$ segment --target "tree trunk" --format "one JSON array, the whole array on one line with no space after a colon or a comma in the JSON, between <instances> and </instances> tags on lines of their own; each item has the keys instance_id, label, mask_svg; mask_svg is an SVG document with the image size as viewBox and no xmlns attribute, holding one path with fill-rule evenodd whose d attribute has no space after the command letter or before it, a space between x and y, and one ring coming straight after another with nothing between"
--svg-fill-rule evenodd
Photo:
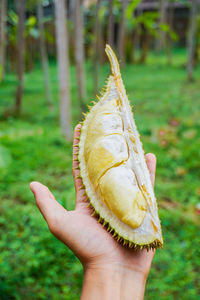
<instances>
[{"instance_id":1,"label":"tree trunk","mask_svg":"<svg viewBox=\"0 0 200 300\"><path fill-rule=\"evenodd\" d=\"M164 0L160 0L160 17L159 26L163 25L161 24L166 24L167 20L167 7L168 1ZM158 42L157 47L158 51L159 51L163 50L166 46L166 32L159 28L158 35Z\"/></svg>"},{"instance_id":2,"label":"tree trunk","mask_svg":"<svg viewBox=\"0 0 200 300\"><path fill-rule=\"evenodd\" d=\"M197 67L199 59L199 52L198 41L195 45L194 53L193 66L194 68Z\"/></svg>"},{"instance_id":3,"label":"tree trunk","mask_svg":"<svg viewBox=\"0 0 200 300\"><path fill-rule=\"evenodd\" d=\"M6 18L7 4L7 0L1 0L0 5L0 81L3 80L5 71L5 62L6 58L5 52L6 54L5 48L6 50Z\"/></svg>"},{"instance_id":4,"label":"tree trunk","mask_svg":"<svg viewBox=\"0 0 200 300\"><path fill-rule=\"evenodd\" d=\"M67 18L65 0L55 0L55 5L56 27L56 35L57 53L58 63L59 81L60 103L60 118L61 128L63 133L69 142L72 140L72 131L71 110L70 87L69 68L68 45L68 40L67 23L66 25Z\"/></svg>"},{"instance_id":5,"label":"tree trunk","mask_svg":"<svg viewBox=\"0 0 200 300\"><path fill-rule=\"evenodd\" d=\"M84 104L84 100L86 97L85 81L84 64L84 45L83 30L84 26L83 21L83 15L81 3L81 0L75 0L74 18L75 26L75 57L76 65L77 81L77 85L79 101L80 107L83 112L85 109Z\"/></svg>"},{"instance_id":6,"label":"tree trunk","mask_svg":"<svg viewBox=\"0 0 200 300\"><path fill-rule=\"evenodd\" d=\"M76 0L69 0L65 2L69 3L68 4L68 18L72 23L73 21L75 8L75 4Z\"/></svg>"},{"instance_id":7,"label":"tree trunk","mask_svg":"<svg viewBox=\"0 0 200 300\"><path fill-rule=\"evenodd\" d=\"M99 52L100 42L100 27L99 16L100 0L97 0L96 7L95 25L94 36L95 36L94 53L94 63L93 61L94 67L94 94L96 95L98 91L99 79L99 56L100 50Z\"/></svg>"},{"instance_id":8,"label":"tree trunk","mask_svg":"<svg viewBox=\"0 0 200 300\"><path fill-rule=\"evenodd\" d=\"M190 10L190 21L188 39L188 50L187 69L187 79L189 82L193 80L193 72L194 66L193 61L194 63L195 49L195 41L197 30L197 22L198 4L198 0L192 0Z\"/></svg>"},{"instance_id":9,"label":"tree trunk","mask_svg":"<svg viewBox=\"0 0 200 300\"><path fill-rule=\"evenodd\" d=\"M127 0L122 0L122 9L121 20L119 29L118 42L118 54L122 68L125 62L124 47L125 49L125 40L126 30L125 26L126 20L126 14Z\"/></svg>"},{"instance_id":10,"label":"tree trunk","mask_svg":"<svg viewBox=\"0 0 200 300\"><path fill-rule=\"evenodd\" d=\"M75 13L75 4L76 0L65 0L67 4L67 12L68 24L72 24L68 27L68 36L69 54L69 62L70 60L71 64L75 64L75 43L76 43L74 34L75 36L74 30L75 32L74 24L74 20L75 16L74 11ZM72 25L73 23L73 27Z\"/></svg>"},{"instance_id":11,"label":"tree trunk","mask_svg":"<svg viewBox=\"0 0 200 300\"><path fill-rule=\"evenodd\" d=\"M141 41L141 55L139 61L140 64L145 64L146 62L147 57L149 52L149 47L150 37L148 32L146 28L144 27L142 28Z\"/></svg>"},{"instance_id":12,"label":"tree trunk","mask_svg":"<svg viewBox=\"0 0 200 300\"><path fill-rule=\"evenodd\" d=\"M141 48L141 42L142 28L142 24L140 23L138 23L135 28L134 31L133 43L134 51L134 62L137 62L137 52L139 52ZM143 14L143 10L140 8L138 8L138 10L137 15L139 16Z\"/></svg>"},{"instance_id":13,"label":"tree trunk","mask_svg":"<svg viewBox=\"0 0 200 300\"><path fill-rule=\"evenodd\" d=\"M114 31L113 16L113 0L108 0L109 4L109 8L108 23L108 43L113 49L114 43Z\"/></svg>"},{"instance_id":14,"label":"tree trunk","mask_svg":"<svg viewBox=\"0 0 200 300\"><path fill-rule=\"evenodd\" d=\"M50 108L52 105L52 97L50 84L49 71L49 66L47 52L45 41L44 31L43 16L43 11L42 0L38 0L38 22L40 34L40 50L41 60L44 76L44 83L46 98L47 103Z\"/></svg>"},{"instance_id":15,"label":"tree trunk","mask_svg":"<svg viewBox=\"0 0 200 300\"><path fill-rule=\"evenodd\" d=\"M134 42L135 36L135 30L133 30L127 34L126 42L125 43L125 47L126 51L125 54L125 59L128 64L134 64L135 62L135 46Z\"/></svg>"},{"instance_id":16,"label":"tree trunk","mask_svg":"<svg viewBox=\"0 0 200 300\"><path fill-rule=\"evenodd\" d=\"M16 93L16 97L15 110L16 114L19 115L21 111L21 107L23 91L24 87L24 78L25 50L24 28L25 18L25 12L26 0L20 0L22 1L17 1L18 7L18 15L19 19L17 37L17 69L18 85Z\"/></svg>"},{"instance_id":17,"label":"tree trunk","mask_svg":"<svg viewBox=\"0 0 200 300\"><path fill-rule=\"evenodd\" d=\"M166 39L166 48L167 58L167 62L169 66L172 65L172 45L173 43L172 39L168 33L168 35ZM171 32L173 29L174 13L174 7L172 2L171 4L168 11L168 24Z\"/></svg>"}]
</instances>

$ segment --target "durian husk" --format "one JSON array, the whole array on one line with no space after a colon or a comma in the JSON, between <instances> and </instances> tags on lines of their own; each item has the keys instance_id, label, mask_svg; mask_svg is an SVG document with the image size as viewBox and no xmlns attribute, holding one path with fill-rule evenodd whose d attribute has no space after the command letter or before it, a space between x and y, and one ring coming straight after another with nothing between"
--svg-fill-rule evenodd
<instances>
[{"instance_id":1,"label":"durian husk","mask_svg":"<svg viewBox=\"0 0 200 300\"><path fill-rule=\"evenodd\" d=\"M135 124L132 111L122 80L119 65L116 57L110 46L107 44L105 50L110 62L112 74L108 78L107 83L98 100L90 109L86 115L82 125L79 146L79 154L78 154L80 173L89 204L93 209L93 215L97 216L100 223L120 242L134 249L143 248L149 249L154 248L161 248L163 245L163 241L156 200L145 158L140 137Z\"/></svg>"}]
</instances>

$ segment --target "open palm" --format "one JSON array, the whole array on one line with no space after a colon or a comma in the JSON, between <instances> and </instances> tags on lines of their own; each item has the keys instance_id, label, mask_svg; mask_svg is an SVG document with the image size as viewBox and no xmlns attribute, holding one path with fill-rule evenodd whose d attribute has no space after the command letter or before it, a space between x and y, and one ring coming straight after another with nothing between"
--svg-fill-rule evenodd
<instances>
[{"instance_id":1,"label":"open palm","mask_svg":"<svg viewBox=\"0 0 200 300\"><path fill-rule=\"evenodd\" d=\"M74 135L73 168L73 175L75 183L76 195L76 207L74 211L68 211L59 204L47 187L38 182L32 182L30 185L31 189L35 196L36 202L49 227L50 230L53 234L70 248L80 260L84 266L88 265L95 268L102 267L108 268L114 265L128 268L137 272L142 272L147 278L150 268L152 259L154 255L154 251L138 250L137 251L123 246L116 241L97 220L96 218L91 216L92 210L88 207L88 203L83 189L81 189L82 181L78 176L80 171L76 168L78 164L77 159L77 154L78 148L75 146L79 143L79 138L81 125L80 124L76 126ZM151 175L152 183L154 184L155 177L156 159L153 154L147 154L146 157L147 164Z\"/></svg>"}]
</instances>

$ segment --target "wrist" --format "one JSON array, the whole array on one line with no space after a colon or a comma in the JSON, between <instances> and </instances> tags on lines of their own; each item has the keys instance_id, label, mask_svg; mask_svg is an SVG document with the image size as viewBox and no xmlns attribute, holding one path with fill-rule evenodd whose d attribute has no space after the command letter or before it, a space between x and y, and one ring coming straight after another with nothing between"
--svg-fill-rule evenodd
<instances>
[{"instance_id":1,"label":"wrist","mask_svg":"<svg viewBox=\"0 0 200 300\"><path fill-rule=\"evenodd\" d=\"M81 298L82 300L87 299L87 300L94 299L99 300L97 299L111 300L109 299L138 300L142 300L144 296L145 285L146 283L146 278L144 274L131 269L131 268L118 265L110 266L109 265L103 266L99 266L92 265L84 267L84 276L82 296Z\"/></svg>"}]
</instances>

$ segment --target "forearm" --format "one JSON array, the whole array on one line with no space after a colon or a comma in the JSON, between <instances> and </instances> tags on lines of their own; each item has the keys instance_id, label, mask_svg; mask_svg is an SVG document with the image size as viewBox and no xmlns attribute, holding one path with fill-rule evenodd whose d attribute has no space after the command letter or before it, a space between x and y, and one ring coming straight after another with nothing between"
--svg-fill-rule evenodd
<instances>
[{"instance_id":1,"label":"forearm","mask_svg":"<svg viewBox=\"0 0 200 300\"><path fill-rule=\"evenodd\" d=\"M81 300L109 300L113 299L118 300L142 300L144 296L144 293L146 281L145 277L141 274L131 270L127 269L116 268L108 269L100 269L91 268L85 270L84 275L83 286L82 291Z\"/></svg>"}]
</instances>

